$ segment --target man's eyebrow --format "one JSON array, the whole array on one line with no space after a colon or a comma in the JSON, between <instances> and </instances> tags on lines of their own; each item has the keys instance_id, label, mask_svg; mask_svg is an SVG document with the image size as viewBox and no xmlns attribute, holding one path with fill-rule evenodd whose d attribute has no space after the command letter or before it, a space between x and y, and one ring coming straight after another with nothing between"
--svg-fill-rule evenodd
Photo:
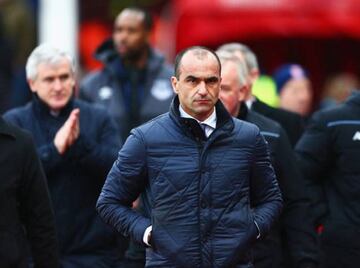
<instances>
[{"instance_id":1,"label":"man's eyebrow","mask_svg":"<svg viewBox=\"0 0 360 268\"><path fill-rule=\"evenodd\" d=\"M209 80L219 80L219 77L215 76L209 76L211 77L207 77L204 79Z\"/></svg>"},{"instance_id":2,"label":"man's eyebrow","mask_svg":"<svg viewBox=\"0 0 360 268\"><path fill-rule=\"evenodd\" d=\"M186 79L199 79L199 78L193 75L189 75L184 78Z\"/></svg>"}]
</instances>

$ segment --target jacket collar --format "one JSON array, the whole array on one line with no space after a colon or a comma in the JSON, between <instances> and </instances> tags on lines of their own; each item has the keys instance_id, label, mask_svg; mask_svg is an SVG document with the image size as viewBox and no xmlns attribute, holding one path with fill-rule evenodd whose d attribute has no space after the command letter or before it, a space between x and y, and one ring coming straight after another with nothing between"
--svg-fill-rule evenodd
<instances>
[{"instance_id":1,"label":"jacket collar","mask_svg":"<svg viewBox=\"0 0 360 268\"><path fill-rule=\"evenodd\" d=\"M249 113L249 110L245 102L242 102L240 108L239 113L237 117L238 119L246 121L246 119Z\"/></svg>"},{"instance_id":2,"label":"jacket collar","mask_svg":"<svg viewBox=\"0 0 360 268\"><path fill-rule=\"evenodd\" d=\"M37 114L44 116L52 116L49 107L36 95L38 94L33 94L33 99L32 104L33 102L33 108ZM59 116L60 117L64 117L69 115L72 110L74 106L74 102L73 97L72 97L65 107L60 111Z\"/></svg>"},{"instance_id":3,"label":"jacket collar","mask_svg":"<svg viewBox=\"0 0 360 268\"><path fill-rule=\"evenodd\" d=\"M189 129L191 133L195 136L201 136L202 139L206 139L201 128L196 120L188 118L181 118L179 110L179 105L180 105L178 96L176 95L173 100L169 112L170 116L175 122L178 125L183 129ZM223 105L219 99L215 106L216 110L217 122L215 131L221 128L225 131L230 131L234 128L234 124L231 116Z\"/></svg>"}]
</instances>

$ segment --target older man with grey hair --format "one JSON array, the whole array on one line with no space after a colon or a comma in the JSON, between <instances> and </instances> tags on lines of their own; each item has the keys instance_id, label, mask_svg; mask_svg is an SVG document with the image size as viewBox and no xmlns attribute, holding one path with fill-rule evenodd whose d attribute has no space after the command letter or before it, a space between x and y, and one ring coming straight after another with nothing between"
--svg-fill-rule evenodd
<instances>
[{"instance_id":1,"label":"older man with grey hair","mask_svg":"<svg viewBox=\"0 0 360 268\"><path fill-rule=\"evenodd\" d=\"M73 92L75 84L75 69L71 56L65 52L47 45L41 45L34 49L28 59L26 67L27 77L33 96L33 100L25 106L11 110L3 116L6 120L32 133L46 174L55 215L60 251L61 265L66 268L79 267L113 267L117 264L121 250L117 248L116 233L102 222L94 209L96 200L100 192L104 179L114 160L120 147L117 130L106 111L73 98Z\"/></svg>"},{"instance_id":2,"label":"older man with grey hair","mask_svg":"<svg viewBox=\"0 0 360 268\"><path fill-rule=\"evenodd\" d=\"M309 244L307 239L311 238L312 232L310 231L309 222L305 222L306 211L308 210L309 200L304 197L305 186L295 163L295 157L288 138L283 128L276 122L263 116L247 107L245 103L251 96L251 75L252 77L250 66L254 66L254 60L247 64L241 56L249 54L249 58L254 59L249 52L248 48L240 44L232 44L224 49L220 49L216 52L220 59L222 67L221 74L222 79L219 97L231 115L240 119L257 125L268 143L269 148L272 158L272 163L275 169L276 176L284 198L284 208L281 219L272 229L269 235L256 243L254 251L254 261L255 267L260 268L303 267L316 267L316 249L312 248L313 244ZM239 53L241 47L245 53L244 54ZM285 256L291 256L291 262ZM303 224L298 224L301 220Z\"/></svg>"},{"instance_id":3,"label":"older man with grey hair","mask_svg":"<svg viewBox=\"0 0 360 268\"><path fill-rule=\"evenodd\" d=\"M297 114L281 109L274 108L268 105L257 98L252 94L252 89L253 85L258 78L260 74L259 65L255 53L247 46L243 44L239 43L230 43L222 45L218 49L218 51L227 51L237 56L240 60L244 61L246 67L248 72L249 89L249 93L245 101L248 107L253 110L261 114L278 122L283 127L286 132L288 136L292 146L294 146L300 137L303 131L303 123L301 117Z\"/></svg>"}]
</instances>

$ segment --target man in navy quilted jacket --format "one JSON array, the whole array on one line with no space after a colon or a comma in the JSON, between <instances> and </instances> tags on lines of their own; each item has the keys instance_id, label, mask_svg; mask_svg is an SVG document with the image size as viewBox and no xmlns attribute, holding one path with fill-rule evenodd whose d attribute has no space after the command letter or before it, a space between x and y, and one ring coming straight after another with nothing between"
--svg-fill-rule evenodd
<instances>
[{"instance_id":1,"label":"man in navy quilted jacket","mask_svg":"<svg viewBox=\"0 0 360 268\"><path fill-rule=\"evenodd\" d=\"M174 99L169 112L158 117L133 130L122 149L107 178L97 204L97 209L103 219L123 234L131 236L137 242L147 246L146 253L146 267L253 267L251 263L251 249L256 239L266 235L279 215L282 207L282 198L271 164L266 142L255 125L231 117L218 99L221 79L221 64L215 53L203 47L191 47L179 53L175 61L175 75L171 80L174 91L177 95ZM131 204L142 193L148 217L142 215L131 209Z\"/></svg>"}]
</instances>

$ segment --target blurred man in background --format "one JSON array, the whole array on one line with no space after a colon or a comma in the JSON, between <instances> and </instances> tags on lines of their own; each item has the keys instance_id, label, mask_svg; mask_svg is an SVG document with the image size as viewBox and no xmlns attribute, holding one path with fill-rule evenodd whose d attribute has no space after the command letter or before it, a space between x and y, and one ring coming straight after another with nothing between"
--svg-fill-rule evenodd
<instances>
[{"instance_id":1,"label":"blurred man in background","mask_svg":"<svg viewBox=\"0 0 360 268\"><path fill-rule=\"evenodd\" d=\"M307 71L301 66L297 64L286 64L279 67L274 73L273 78L276 84L277 91L280 98L280 106L282 109L290 111L298 114L304 118L308 117L311 111L312 105L313 94L310 80L309 79Z\"/></svg>"},{"instance_id":2,"label":"blurred man in background","mask_svg":"<svg viewBox=\"0 0 360 268\"><path fill-rule=\"evenodd\" d=\"M354 74L345 72L343 73L339 73L331 76L326 79L324 87L322 91L322 95L321 100L319 105L320 109L325 109L333 107L346 101L351 94L355 91L360 89L360 83L359 78Z\"/></svg>"},{"instance_id":3,"label":"blurred man in background","mask_svg":"<svg viewBox=\"0 0 360 268\"><path fill-rule=\"evenodd\" d=\"M283 127L287 134L293 147L301 136L303 129L303 123L301 118L298 114L281 109L277 109L270 106L261 101L252 95L252 87L254 83L259 76L260 72L256 56L252 50L248 47L242 44L238 43L229 43L219 47L218 50L224 50L233 53L238 56L239 59L243 60L246 64L248 75L248 79L250 90L246 98L246 104L248 108L257 112L265 116L278 122Z\"/></svg>"},{"instance_id":4,"label":"blurred man in background","mask_svg":"<svg viewBox=\"0 0 360 268\"><path fill-rule=\"evenodd\" d=\"M30 246L33 263L36 267L50 267L55 268L59 267L58 250L56 235L55 222L45 176L34 145L29 133L26 133L16 127L6 124L4 120L0 117L0 172L1 176L0 187L0 268L25 268L29 267L28 245Z\"/></svg>"},{"instance_id":5,"label":"blurred man in background","mask_svg":"<svg viewBox=\"0 0 360 268\"><path fill-rule=\"evenodd\" d=\"M96 51L95 57L104 64L104 68L89 74L82 82L80 86L80 98L90 102L102 105L107 109L118 125L124 140L129 134L131 129L155 117L168 111L173 96L173 92L169 79L173 73L172 67L165 63L164 57L150 46L150 37L153 24L151 15L145 10L133 7L124 9L115 20L112 38L105 41ZM127 267L144 267L145 249L131 243L130 248L127 252Z\"/></svg>"},{"instance_id":6,"label":"blurred man in background","mask_svg":"<svg viewBox=\"0 0 360 268\"><path fill-rule=\"evenodd\" d=\"M0 12L0 115L10 108L12 103L11 97L12 93L12 88L11 83L13 76L13 70L12 65L13 59L12 54L11 45L9 41L5 36L4 31L3 17L1 15L1 10Z\"/></svg>"},{"instance_id":7,"label":"blurred man in background","mask_svg":"<svg viewBox=\"0 0 360 268\"><path fill-rule=\"evenodd\" d=\"M311 235L311 232L305 228L312 228L306 224L305 216L309 203L305 196L305 188L297 167L296 168L295 157L286 133L278 123L261 115L254 111L248 109L245 103L250 88L248 83L245 63L229 52L219 50L217 53L221 61L222 67L221 75L222 79L219 97L230 114L235 117L257 125L268 143L272 162L275 169L277 179L283 195L284 203L284 209L279 221L272 229L269 235L256 243L254 251L254 264L256 268L265 268L316 267L317 263L316 254L316 249L310 247L314 245L307 243L307 236ZM286 261L289 254L291 254L292 264ZM302 220L302 224L298 223Z\"/></svg>"},{"instance_id":8,"label":"blurred man in background","mask_svg":"<svg viewBox=\"0 0 360 268\"><path fill-rule=\"evenodd\" d=\"M104 42L97 50L95 56L99 60L104 63L104 68L88 75L82 82L80 88L80 98L95 103L105 106L114 118L121 130L123 138L127 137L131 129L167 111L173 96L173 92L169 80L173 72L171 67L166 64L163 56L150 47L149 41L152 27L152 20L150 14L144 10L137 8L125 8L117 17L114 23L114 29L112 38Z\"/></svg>"},{"instance_id":9,"label":"blurred man in background","mask_svg":"<svg viewBox=\"0 0 360 268\"><path fill-rule=\"evenodd\" d=\"M298 155L298 162L307 182L310 193L318 200L322 200L326 212L321 214L314 210L319 205L315 203L311 210L311 214L314 226L319 223L323 224L323 230L320 237L321 261L321 267L326 268L344 267L349 268L359 267L360 259L360 233L359 229L360 221L360 167L359 163L360 155L360 92L356 91L344 104L314 113L306 130L296 146L296 151Z\"/></svg>"},{"instance_id":10,"label":"blurred man in background","mask_svg":"<svg viewBox=\"0 0 360 268\"><path fill-rule=\"evenodd\" d=\"M95 204L107 173L117 155L120 145L119 135L115 126L110 117L103 109L95 108L88 104L73 98L73 93L75 82L75 71L72 58L66 53L47 45L40 45L29 56L26 67L27 77L33 96L33 100L25 106L11 110L4 115L5 119L16 125L29 131L33 134L39 155L45 170L54 209L60 250L61 265L65 268L90 267L113 267L117 265L124 250L119 249L116 233L102 222L95 211Z\"/></svg>"},{"instance_id":11,"label":"blurred man in background","mask_svg":"<svg viewBox=\"0 0 360 268\"><path fill-rule=\"evenodd\" d=\"M0 0L0 23L3 23L3 38L9 43L12 56L10 59L9 54L4 56L10 61L6 63L10 65L10 69L6 71L12 73L12 79L9 88L10 93L8 98L8 102L6 108L7 109L23 105L31 100L31 96L28 85L26 81L25 68L27 57L31 51L36 45L36 38L37 34L36 30L35 15L28 2L23 0Z\"/></svg>"}]
</instances>

